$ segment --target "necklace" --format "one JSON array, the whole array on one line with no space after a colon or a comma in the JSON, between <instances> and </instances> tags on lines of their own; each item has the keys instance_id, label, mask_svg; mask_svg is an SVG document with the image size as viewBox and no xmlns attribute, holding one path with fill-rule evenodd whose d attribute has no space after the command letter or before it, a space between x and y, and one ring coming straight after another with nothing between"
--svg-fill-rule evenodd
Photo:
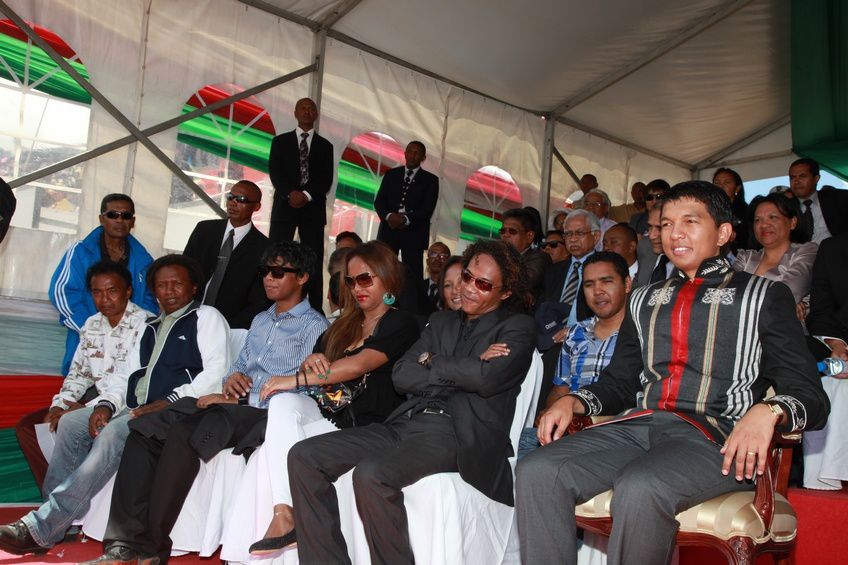
<instances>
[{"instance_id":1,"label":"necklace","mask_svg":"<svg viewBox=\"0 0 848 565\"><path fill-rule=\"evenodd\" d=\"M377 316L372 320L364 320L361 324L361 328L365 327L367 323L372 323L376 324L385 314L388 310L387 308L387 310L378 316Z\"/></svg>"}]
</instances>

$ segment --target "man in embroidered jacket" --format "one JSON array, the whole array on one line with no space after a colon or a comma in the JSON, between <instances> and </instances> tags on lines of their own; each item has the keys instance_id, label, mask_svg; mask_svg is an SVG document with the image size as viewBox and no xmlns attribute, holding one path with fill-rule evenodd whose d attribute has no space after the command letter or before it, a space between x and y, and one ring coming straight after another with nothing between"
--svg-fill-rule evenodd
<instances>
[{"instance_id":1,"label":"man in embroidered jacket","mask_svg":"<svg viewBox=\"0 0 848 565\"><path fill-rule=\"evenodd\" d=\"M538 436L543 446L523 459L517 469L517 511L523 563L576 563L575 506L613 487L611 510L613 525L608 551L609 563L667 564L674 549L678 512L725 493L753 488L753 477L764 472L767 449L775 428L786 431L822 428L830 408L799 325L793 323L794 309L792 294L784 284L733 270L719 252L732 233L730 201L715 187L699 180L676 185L662 203L661 225L663 248L681 274L634 291L629 301L613 358L596 383L572 392L557 401L540 420ZM574 414L620 414L614 421L563 438L564 431ZM764 394L771 385L777 394L764 402Z\"/></svg>"}]
</instances>

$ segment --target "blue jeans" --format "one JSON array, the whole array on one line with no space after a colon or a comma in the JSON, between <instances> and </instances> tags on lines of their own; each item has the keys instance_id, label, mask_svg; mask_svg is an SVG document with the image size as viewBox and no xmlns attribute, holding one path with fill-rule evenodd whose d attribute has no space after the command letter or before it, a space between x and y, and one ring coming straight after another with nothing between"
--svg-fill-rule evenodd
<instances>
[{"instance_id":1,"label":"blue jeans","mask_svg":"<svg viewBox=\"0 0 848 565\"><path fill-rule=\"evenodd\" d=\"M89 510L91 498L107 483L117 470L129 430L128 425L129 413L124 411L110 421L95 439L91 438L88 431L88 419L94 408L83 408L64 415L59 421L56 438L56 443L44 483L45 493L50 489L45 503L22 518L34 539L40 546L49 547L63 539L66 531L76 519L83 517Z\"/></svg>"},{"instance_id":2,"label":"blue jeans","mask_svg":"<svg viewBox=\"0 0 848 565\"><path fill-rule=\"evenodd\" d=\"M537 429L534 427L530 428L524 428L521 434L518 446L517 461L519 461L526 455L540 446L537 436Z\"/></svg>"}]
</instances>

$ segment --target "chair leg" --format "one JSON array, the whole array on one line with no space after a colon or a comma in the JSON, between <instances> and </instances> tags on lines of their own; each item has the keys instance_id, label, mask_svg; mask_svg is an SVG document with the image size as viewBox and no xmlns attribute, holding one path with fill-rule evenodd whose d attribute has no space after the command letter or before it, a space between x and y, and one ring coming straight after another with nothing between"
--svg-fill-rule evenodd
<instances>
[{"instance_id":1,"label":"chair leg","mask_svg":"<svg viewBox=\"0 0 848 565\"><path fill-rule=\"evenodd\" d=\"M794 553L791 551L783 553L776 553L772 554L774 563L776 565L794 565Z\"/></svg>"},{"instance_id":2,"label":"chair leg","mask_svg":"<svg viewBox=\"0 0 848 565\"><path fill-rule=\"evenodd\" d=\"M728 556L731 565L754 565L754 543L750 538L744 537L734 537L727 541L731 551Z\"/></svg>"}]
</instances>

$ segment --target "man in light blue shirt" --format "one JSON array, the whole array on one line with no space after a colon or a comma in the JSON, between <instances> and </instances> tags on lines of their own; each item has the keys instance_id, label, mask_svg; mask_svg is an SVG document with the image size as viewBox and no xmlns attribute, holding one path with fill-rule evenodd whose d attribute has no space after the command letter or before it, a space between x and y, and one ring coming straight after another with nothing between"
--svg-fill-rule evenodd
<instances>
[{"instance_id":1,"label":"man in light blue shirt","mask_svg":"<svg viewBox=\"0 0 848 565\"><path fill-rule=\"evenodd\" d=\"M244 345L223 384L223 392L204 396L199 399L180 399L164 411L149 418L140 418L133 423L115 483L109 520L104 541L106 554L91 563L161 559L167 560L171 547L170 532L199 470L200 460L208 461L223 449L235 447L266 414L267 401L260 401L259 394L263 383L273 375L294 375L328 325L326 319L311 307L306 297L309 280L317 269L317 258L311 249L296 242L279 242L267 250L259 267L267 297L275 304L254 318Z\"/></svg>"}]
</instances>

